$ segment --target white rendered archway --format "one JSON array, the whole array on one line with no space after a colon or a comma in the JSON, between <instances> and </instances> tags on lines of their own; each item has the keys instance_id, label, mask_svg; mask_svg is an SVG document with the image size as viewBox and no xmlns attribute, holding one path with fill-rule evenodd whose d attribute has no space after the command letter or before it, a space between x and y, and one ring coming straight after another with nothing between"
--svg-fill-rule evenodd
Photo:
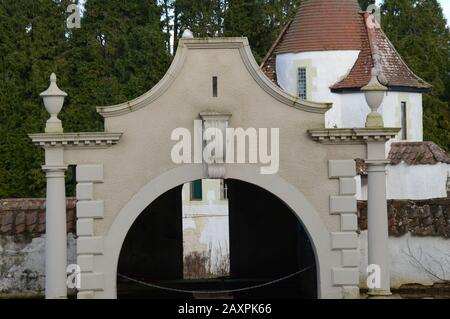
<instances>
[{"instance_id":1,"label":"white rendered archway","mask_svg":"<svg viewBox=\"0 0 450 319\"><path fill-rule=\"evenodd\" d=\"M261 175L258 168L248 165L228 165L226 178L236 179L256 185L272 193L284 202L295 214L303 225L310 238L315 254L316 262L318 298L334 298L339 296L341 292L339 287L332 287L331 270L333 264L339 263L334 259L330 244L330 234L318 214L301 192L277 175ZM105 290L96 292L96 298L117 298L116 283L117 267L122 245L129 230L140 214L155 200L161 195L175 187L191 181L207 178L203 165L184 165L171 170L159 176L148 183L123 207L110 228L104 243L104 254L95 265L104 272L105 284Z\"/></svg>"}]
</instances>

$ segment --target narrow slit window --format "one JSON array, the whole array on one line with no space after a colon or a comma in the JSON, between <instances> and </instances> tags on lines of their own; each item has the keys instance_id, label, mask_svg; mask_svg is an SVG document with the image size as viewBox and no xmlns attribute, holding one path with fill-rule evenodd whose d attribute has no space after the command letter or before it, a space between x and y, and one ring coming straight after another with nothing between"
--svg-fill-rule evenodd
<instances>
[{"instance_id":1,"label":"narrow slit window","mask_svg":"<svg viewBox=\"0 0 450 319\"><path fill-rule=\"evenodd\" d=\"M212 79L212 85L213 93L213 97L218 97L218 77L216 76L215 75Z\"/></svg>"},{"instance_id":2,"label":"narrow slit window","mask_svg":"<svg viewBox=\"0 0 450 319\"><path fill-rule=\"evenodd\" d=\"M407 106L406 102L401 102L401 134L402 140L406 140L408 139L407 124Z\"/></svg>"},{"instance_id":3,"label":"narrow slit window","mask_svg":"<svg viewBox=\"0 0 450 319\"><path fill-rule=\"evenodd\" d=\"M202 180L198 180L191 183L191 200L196 201L200 201L204 198L203 197Z\"/></svg>"},{"instance_id":4,"label":"narrow slit window","mask_svg":"<svg viewBox=\"0 0 450 319\"><path fill-rule=\"evenodd\" d=\"M298 71L298 96L303 99L306 100L307 98L307 85L306 68L299 68Z\"/></svg>"}]
</instances>

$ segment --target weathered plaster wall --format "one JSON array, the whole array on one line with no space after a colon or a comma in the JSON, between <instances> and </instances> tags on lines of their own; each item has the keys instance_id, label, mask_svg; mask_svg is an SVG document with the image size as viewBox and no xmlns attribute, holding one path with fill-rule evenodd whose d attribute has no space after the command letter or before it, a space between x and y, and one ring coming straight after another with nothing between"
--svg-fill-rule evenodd
<instances>
[{"instance_id":1,"label":"weathered plaster wall","mask_svg":"<svg viewBox=\"0 0 450 319\"><path fill-rule=\"evenodd\" d=\"M397 165L387 165L387 200L424 200L438 198L443 198L447 197L447 182L450 175L450 165L444 163L440 163L432 165L409 165L403 162ZM357 200L367 200L367 176L357 176L358 191Z\"/></svg>"},{"instance_id":2,"label":"weathered plaster wall","mask_svg":"<svg viewBox=\"0 0 450 319\"><path fill-rule=\"evenodd\" d=\"M34 295L44 290L45 270L45 199L5 199L0 201L0 297L29 294ZM76 215L75 200L70 198L67 202L68 255L68 264L76 263L76 241L75 237Z\"/></svg>"},{"instance_id":3,"label":"weathered plaster wall","mask_svg":"<svg viewBox=\"0 0 450 319\"><path fill-rule=\"evenodd\" d=\"M416 201L388 201L389 235L389 247L391 274L391 288L399 288L403 285L412 284L429 285L450 280L450 198ZM360 287L366 287L366 271L368 262L367 221L367 202L358 202L360 235L359 240L361 258L360 273Z\"/></svg>"},{"instance_id":4,"label":"weathered plaster wall","mask_svg":"<svg viewBox=\"0 0 450 319\"><path fill-rule=\"evenodd\" d=\"M442 163L434 164L436 165L410 165L403 163L394 166L389 164L387 167L387 187L388 199L416 199L420 200L424 199L441 198L447 197L447 180L450 173L450 165Z\"/></svg>"},{"instance_id":5,"label":"weathered plaster wall","mask_svg":"<svg viewBox=\"0 0 450 319\"><path fill-rule=\"evenodd\" d=\"M31 295L43 292L45 287L45 234L38 237L32 238L22 235L17 236L0 236L0 297L12 296L16 295L21 296L29 294ZM67 264L76 264L76 240L74 234L68 234L68 246L67 244L68 257Z\"/></svg>"},{"instance_id":6,"label":"weathered plaster wall","mask_svg":"<svg viewBox=\"0 0 450 319\"><path fill-rule=\"evenodd\" d=\"M187 269L188 261L200 258L211 275L226 275L222 272L229 270L229 227L228 200L221 198L221 180L202 180L203 186L203 195L202 200L191 200L190 191L191 184L185 184L182 191L183 215L183 252L185 263L184 268L191 276L195 274L193 269Z\"/></svg>"},{"instance_id":7,"label":"weathered plaster wall","mask_svg":"<svg viewBox=\"0 0 450 319\"><path fill-rule=\"evenodd\" d=\"M418 284L427 286L431 286L444 280L450 281L450 258L449 254L450 240L439 237L412 237L411 233L400 237L395 237L391 236L389 239L389 249L391 273L391 287L395 289L407 284ZM367 288L366 281L367 275L366 271L368 262L367 241L367 231L362 231L359 237L360 243L361 262L360 269L360 288Z\"/></svg>"}]
</instances>

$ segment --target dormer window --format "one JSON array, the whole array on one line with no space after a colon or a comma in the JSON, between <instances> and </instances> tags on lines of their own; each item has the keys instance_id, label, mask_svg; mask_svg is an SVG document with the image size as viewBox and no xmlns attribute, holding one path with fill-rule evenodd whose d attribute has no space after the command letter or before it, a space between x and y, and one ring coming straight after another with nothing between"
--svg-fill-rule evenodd
<instances>
[{"instance_id":1,"label":"dormer window","mask_svg":"<svg viewBox=\"0 0 450 319\"><path fill-rule=\"evenodd\" d=\"M307 98L307 85L306 68L299 68L298 71L298 96L303 99L306 100Z\"/></svg>"}]
</instances>

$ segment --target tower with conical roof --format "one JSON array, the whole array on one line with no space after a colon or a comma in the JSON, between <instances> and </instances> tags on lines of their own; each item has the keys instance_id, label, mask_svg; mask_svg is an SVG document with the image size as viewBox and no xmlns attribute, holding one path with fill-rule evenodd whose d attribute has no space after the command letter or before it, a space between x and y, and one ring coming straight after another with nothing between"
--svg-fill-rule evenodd
<instances>
[{"instance_id":1,"label":"tower with conical roof","mask_svg":"<svg viewBox=\"0 0 450 319\"><path fill-rule=\"evenodd\" d=\"M326 127L364 127L366 117L370 110L360 89L370 81L372 67L377 67L380 82L390 89L380 109L387 127L403 127L398 139L410 141L423 141L422 116L422 94L431 87L411 71L383 32L374 15L361 9L357 0L305 0L300 6L295 18L287 25L274 44L261 66L268 77L286 91L301 98L318 102L333 102L333 107L326 115Z\"/></svg>"}]
</instances>

